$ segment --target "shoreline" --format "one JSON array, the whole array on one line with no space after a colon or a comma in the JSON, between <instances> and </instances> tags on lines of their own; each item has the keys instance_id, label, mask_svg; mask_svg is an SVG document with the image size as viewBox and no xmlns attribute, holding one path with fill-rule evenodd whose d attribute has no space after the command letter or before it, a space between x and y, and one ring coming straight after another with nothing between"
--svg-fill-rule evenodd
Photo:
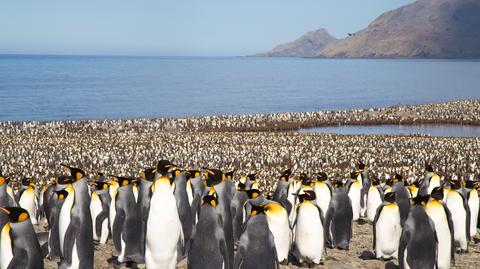
<instances>
[{"instance_id":1,"label":"shoreline","mask_svg":"<svg viewBox=\"0 0 480 269\"><path fill-rule=\"evenodd\" d=\"M414 105L400 105L381 108L338 110L303 112L288 112L263 114L224 115L183 117L177 118L170 117L147 119L148 118L105 120L72 120L38 121L0 121L0 130L9 132L26 128L42 129L49 128L71 128L75 125L79 128L109 128L123 124L122 128L149 129L143 125L154 125L158 130L175 131L188 131L209 132L213 131L234 132L264 132L297 131L301 129L306 129L342 125L405 125L428 124L446 124L480 126L480 99L471 99L448 102Z\"/></svg>"}]
</instances>

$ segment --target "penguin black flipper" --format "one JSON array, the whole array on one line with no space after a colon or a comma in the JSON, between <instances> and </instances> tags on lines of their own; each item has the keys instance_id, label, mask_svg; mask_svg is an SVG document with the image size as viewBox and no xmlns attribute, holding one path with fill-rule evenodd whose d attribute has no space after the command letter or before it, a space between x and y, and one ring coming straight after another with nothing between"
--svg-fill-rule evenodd
<instances>
[{"instance_id":1,"label":"penguin black flipper","mask_svg":"<svg viewBox=\"0 0 480 269\"><path fill-rule=\"evenodd\" d=\"M382 210L385 205L386 204L381 204L377 209L375 217L373 223L373 248L374 252L376 248L376 222L377 222Z\"/></svg>"},{"instance_id":2,"label":"penguin black flipper","mask_svg":"<svg viewBox=\"0 0 480 269\"><path fill-rule=\"evenodd\" d=\"M122 249L121 242L121 240L122 228L125 221L125 212L122 210L117 210L113 226L112 237L115 248L118 250Z\"/></svg>"},{"instance_id":3,"label":"penguin black flipper","mask_svg":"<svg viewBox=\"0 0 480 269\"><path fill-rule=\"evenodd\" d=\"M451 237L451 259L454 265L455 265L455 254L454 233L454 229L453 222L451 217L451 213L450 211L443 201L440 201L443 207L447 218L448 226L450 231Z\"/></svg>"},{"instance_id":4,"label":"penguin black flipper","mask_svg":"<svg viewBox=\"0 0 480 269\"><path fill-rule=\"evenodd\" d=\"M27 260L28 255L26 251L24 249L20 249L16 248L13 257L8 266L7 269L14 269L23 268L27 268L28 263L27 265L28 258Z\"/></svg>"},{"instance_id":5,"label":"penguin black flipper","mask_svg":"<svg viewBox=\"0 0 480 269\"><path fill-rule=\"evenodd\" d=\"M228 251L226 241L224 237L219 241L219 243L220 251L223 258L224 268L228 268L230 263Z\"/></svg>"},{"instance_id":6,"label":"penguin black flipper","mask_svg":"<svg viewBox=\"0 0 480 269\"><path fill-rule=\"evenodd\" d=\"M325 232L324 233L325 235L326 245L330 247L333 247L333 240L332 236L330 232L330 227L333 217L334 213L334 209L333 207L329 207L327 211L325 221L324 228Z\"/></svg>"},{"instance_id":7,"label":"penguin black flipper","mask_svg":"<svg viewBox=\"0 0 480 269\"><path fill-rule=\"evenodd\" d=\"M462 194L459 194L462 196L463 200L463 205L466 211L466 229L467 241L470 241L471 239L470 230L471 214L470 207L469 207L467 198Z\"/></svg>"},{"instance_id":8,"label":"penguin black flipper","mask_svg":"<svg viewBox=\"0 0 480 269\"><path fill-rule=\"evenodd\" d=\"M96 235L99 237L101 236L102 229L102 225L105 219L107 219L109 214L108 211L103 210L100 214L98 214L96 219L95 222L96 223L95 230Z\"/></svg>"}]
</instances>

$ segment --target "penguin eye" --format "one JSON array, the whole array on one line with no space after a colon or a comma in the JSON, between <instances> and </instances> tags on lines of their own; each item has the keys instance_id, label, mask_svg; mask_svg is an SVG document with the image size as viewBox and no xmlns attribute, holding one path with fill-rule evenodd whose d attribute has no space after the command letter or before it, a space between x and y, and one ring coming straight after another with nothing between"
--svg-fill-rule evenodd
<instances>
[{"instance_id":1,"label":"penguin eye","mask_svg":"<svg viewBox=\"0 0 480 269\"><path fill-rule=\"evenodd\" d=\"M21 213L18 217L18 222L22 222L28 219L28 214L26 213Z\"/></svg>"}]
</instances>

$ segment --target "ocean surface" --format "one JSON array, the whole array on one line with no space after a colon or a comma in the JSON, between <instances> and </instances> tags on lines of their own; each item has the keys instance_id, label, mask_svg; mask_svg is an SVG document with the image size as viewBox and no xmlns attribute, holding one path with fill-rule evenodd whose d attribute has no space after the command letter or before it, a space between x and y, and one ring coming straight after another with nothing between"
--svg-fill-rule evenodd
<instances>
[{"instance_id":1,"label":"ocean surface","mask_svg":"<svg viewBox=\"0 0 480 269\"><path fill-rule=\"evenodd\" d=\"M330 133L348 135L356 135L360 134L367 135L378 135L382 134L389 135L429 135L439 137L480 137L480 127L476 126L445 124L421 124L417 125L381 125L357 126L353 125L345 126L346 125L314 128L300 130L300 132L309 132Z\"/></svg>"},{"instance_id":2,"label":"ocean surface","mask_svg":"<svg viewBox=\"0 0 480 269\"><path fill-rule=\"evenodd\" d=\"M476 98L480 98L480 61L456 60L369 60L229 57L224 58L164 57L58 56L0 55L0 121L13 120L38 120L148 118L168 116L179 117L195 115L240 114L380 107L401 104L414 104Z\"/></svg>"}]
</instances>

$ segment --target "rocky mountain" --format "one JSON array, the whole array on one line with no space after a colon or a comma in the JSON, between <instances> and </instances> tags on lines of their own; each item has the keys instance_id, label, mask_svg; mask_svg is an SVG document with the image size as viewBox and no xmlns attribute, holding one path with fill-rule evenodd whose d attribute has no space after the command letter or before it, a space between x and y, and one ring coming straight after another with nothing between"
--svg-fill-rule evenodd
<instances>
[{"instance_id":1,"label":"rocky mountain","mask_svg":"<svg viewBox=\"0 0 480 269\"><path fill-rule=\"evenodd\" d=\"M394 10L384 13L367 26L368 27L346 38L317 50L315 57L362 58L480 58L480 0L417 0L417 1ZM304 56L304 54L291 54L282 56ZM294 51L303 51L300 46Z\"/></svg>"},{"instance_id":2,"label":"rocky mountain","mask_svg":"<svg viewBox=\"0 0 480 269\"><path fill-rule=\"evenodd\" d=\"M329 45L338 41L337 39L328 33L325 29L322 28L317 30L306 33L296 40L292 42L284 44L279 45L272 50L264 53L260 53L255 56L278 57L313 57L317 55L319 51Z\"/></svg>"}]
</instances>

